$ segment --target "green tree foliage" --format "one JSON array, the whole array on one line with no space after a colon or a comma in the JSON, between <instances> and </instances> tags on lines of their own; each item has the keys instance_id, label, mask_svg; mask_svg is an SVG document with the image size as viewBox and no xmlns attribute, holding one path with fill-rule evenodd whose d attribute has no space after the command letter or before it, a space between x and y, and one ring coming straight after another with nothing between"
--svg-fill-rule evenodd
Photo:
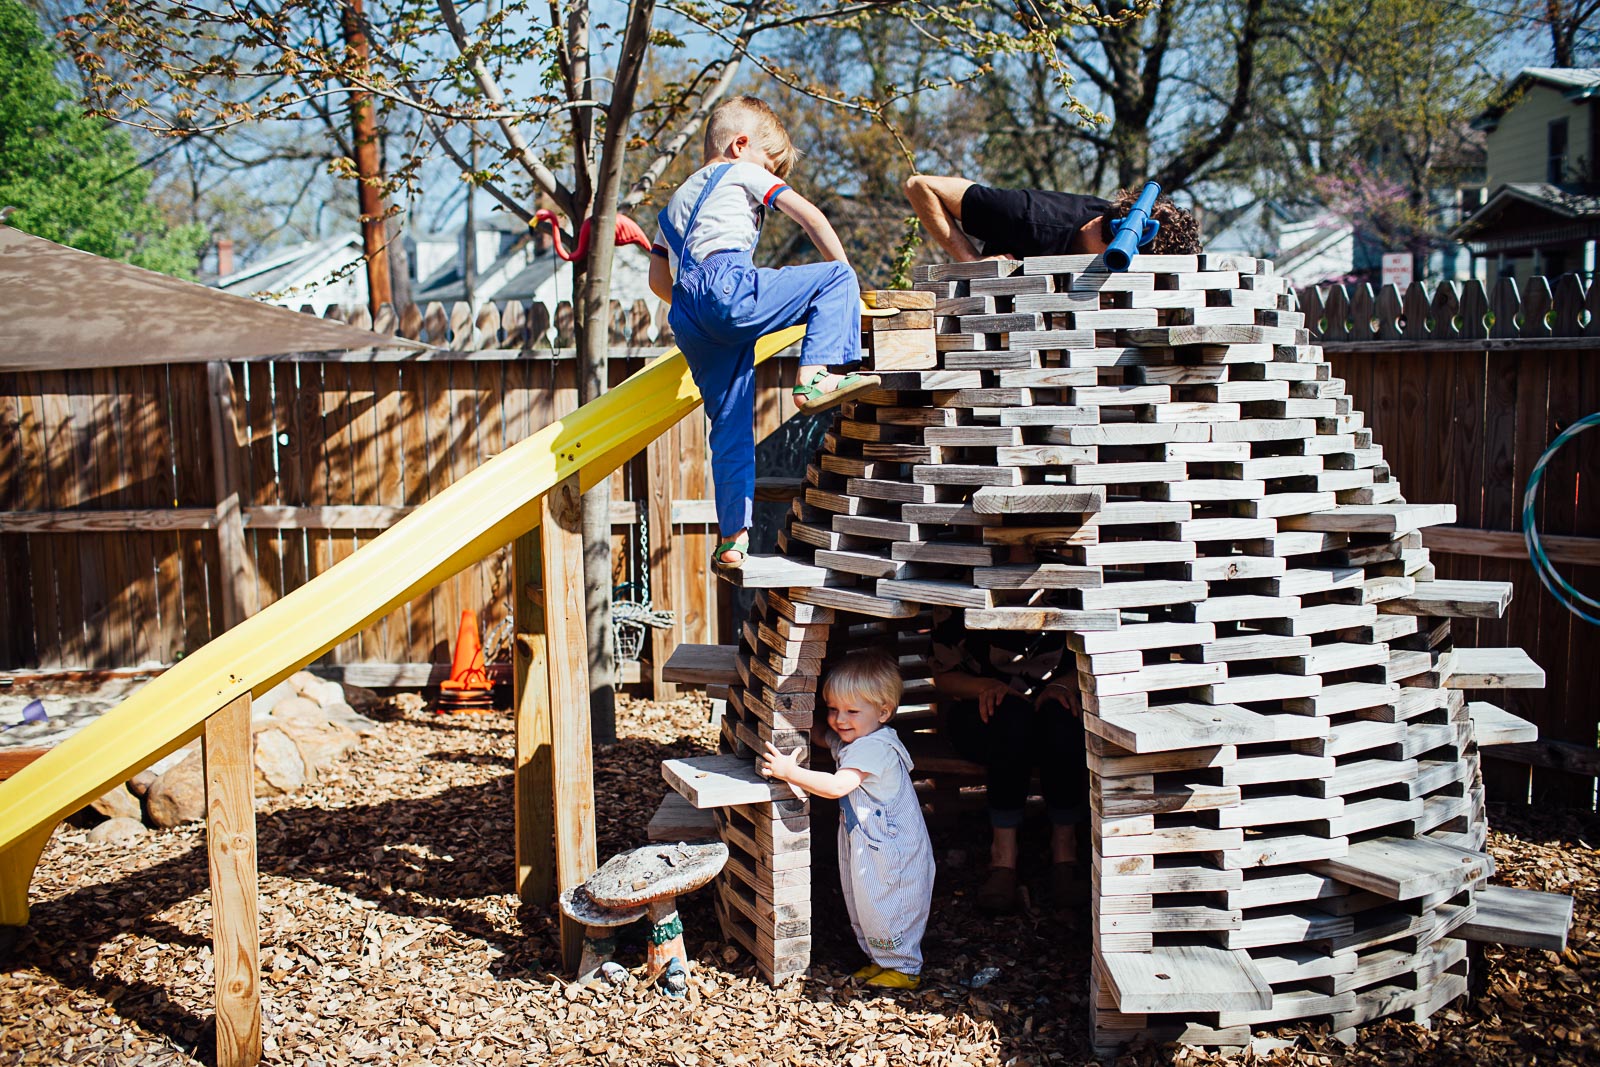
<instances>
[{"instance_id":1,"label":"green tree foliage","mask_svg":"<svg viewBox=\"0 0 1600 1067\"><path fill-rule=\"evenodd\" d=\"M18 0L0 0L0 175L0 205L16 208L7 223L27 232L83 250L174 275L193 277L204 232L200 226L171 227L156 207L145 201L153 176L141 166L127 135L81 113L69 88L55 75L56 54L40 31L34 14Z\"/></svg>"}]
</instances>

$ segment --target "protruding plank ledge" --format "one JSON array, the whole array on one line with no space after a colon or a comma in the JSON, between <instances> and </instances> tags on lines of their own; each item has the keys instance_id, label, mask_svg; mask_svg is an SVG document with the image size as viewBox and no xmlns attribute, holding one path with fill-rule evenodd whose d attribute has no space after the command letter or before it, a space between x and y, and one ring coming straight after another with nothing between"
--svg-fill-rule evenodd
<instances>
[{"instance_id":1,"label":"protruding plank ledge","mask_svg":"<svg viewBox=\"0 0 1600 1067\"><path fill-rule=\"evenodd\" d=\"M1108 953L1099 958L1117 1003L1119 1012L1126 1014L1184 1011L1245 1011L1270 1009L1272 1005L1272 990L1247 952L1200 944L1173 946L1158 946L1148 953Z\"/></svg>"},{"instance_id":2,"label":"protruding plank ledge","mask_svg":"<svg viewBox=\"0 0 1600 1067\"><path fill-rule=\"evenodd\" d=\"M1411 595L1381 602L1378 607L1379 613L1460 618L1497 619L1502 617L1512 598L1513 586L1508 582L1439 580L1430 582L1417 582Z\"/></svg>"},{"instance_id":3,"label":"protruding plank ledge","mask_svg":"<svg viewBox=\"0 0 1600 1067\"><path fill-rule=\"evenodd\" d=\"M1453 504L1385 504L1381 505L1345 505L1327 511L1297 516L1286 516L1279 520L1279 529L1324 532L1377 533L1406 533L1426 527L1454 523L1457 512Z\"/></svg>"},{"instance_id":4,"label":"protruding plank ledge","mask_svg":"<svg viewBox=\"0 0 1600 1067\"><path fill-rule=\"evenodd\" d=\"M1468 711L1472 721L1475 739L1480 747L1538 741L1538 729L1536 725L1488 702L1475 701L1468 704Z\"/></svg>"},{"instance_id":5,"label":"protruding plank ledge","mask_svg":"<svg viewBox=\"0 0 1600 1067\"><path fill-rule=\"evenodd\" d=\"M1503 945L1561 951L1565 949L1573 915L1573 900L1570 896L1503 886L1488 886L1476 894L1477 911L1473 919L1459 927L1455 935L1469 941L1497 943Z\"/></svg>"},{"instance_id":6,"label":"protruding plank ledge","mask_svg":"<svg viewBox=\"0 0 1600 1067\"><path fill-rule=\"evenodd\" d=\"M809 588L823 585L829 576L826 569L781 556L769 555L750 555L740 569L719 572L735 584L744 588L758 589L787 588Z\"/></svg>"},{"instance_id":7,"label":"protruding plank ledge","mask_svg":"<svg viewBox=\"0 0 1600 1067\"><path fill-rule=\"evenodd\" d=\"M1440 892L1457 890L1493 874L1493 860L1484 853L1468 851L1427 839L1381 837L1351 844L1345 857L1310 864L1312 870L1393 900L1407 900Z\"/></svg>"},{"instance_id":8,"label":"protruding plank ledge","mask_svg":"<svg viewBox=\"0 0 1600 1067\"><path fill-rule=\"evenodd\" d=\"M692 685L731 685L739 679L737 664L738 646L715 644L680 644L675 648L662 671L663 681Z\"/></svg>"},{"instance_id":9,"label":"protruding plank ledge","mask_svg":"<svg viewBox=\"0 0 1600 1067\"><path fill-rule=\"evenodd\" d=\"M1091 732L1120 747L1137 754L1234 744L1255 744L1327 736L1328 720L1306 716L1263 715L1236 705L1226 704L1213 706L1189 703L1153 706L1143 710L1115 711L1098 716L1085 714L1085 727Z\"/></svg>"},{"instance_id":10,"label":"protruding plank ledge","mask_svg":"<svg viewBox=\"0 0 1600 1067\"><path fill-rule=\"evenodd\" d=\"M724 807L791 799L791 794L784 782L762 778L751 760L729 754L662 760L663 779L695 808Z\"/></svg>"},{"instance_id":11,"label":"protruding plank ledge","mask_svg":"<svg viewBox=\"0 0 1600 1067\"><path fill-rule=\"evenodd\" d=\"M1458 647L1455 651L1455 665L1452 673L1445 683L1446 688L1462 690L1486 688L1543 688L1546 684L1544 671L1522 648L1480 648Z\"/></svg>"}]
</instances>

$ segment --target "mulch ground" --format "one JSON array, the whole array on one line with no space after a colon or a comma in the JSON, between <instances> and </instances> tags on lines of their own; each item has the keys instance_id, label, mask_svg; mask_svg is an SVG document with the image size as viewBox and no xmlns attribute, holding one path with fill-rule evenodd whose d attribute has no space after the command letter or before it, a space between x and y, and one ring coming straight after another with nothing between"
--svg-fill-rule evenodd
<instances>
[{"instance_id":1,"label":"mulch ground","mask_svg":"<svg viewBox=\"0 0 1600 1067\"><path fill-rule=\"evenodd\" d=\"M976 917L969 900L982 874L983 827L979 815L934 827L940 867L924 989L912 994L866 995L845 977L859 964L832 868L816 877L814 974L774 990L760 983L747 956L722 942L704 890L682 904L688 944L697 966L687 1001L671 1001L634 979L619 989L580 991L561 979L555 926L547 909L521 909L511 890L511 735L508 717L450 718L403 712L311 792L263 802L258 814L266 1062L298 1065L371 1064L1047 1064L1092 1062L1086 1023L1087 923L1035 909L997 923ZM81 830L64 825L47 849L33 884L33 921L0 966L0 1064L210 1064L211 959L205 847L198 825L157 833L134 846L88 845ZM1390 1022L1366 1028L1355 1047L1342 1047L1314 1024L1276 1031L1279 1039L1233 1055L1147 1046L1124 1053L1119 1064L1567 1064L1600 1062L1600 910L1600 821L1592 815L1496 808L1490 845L1503 883L1573 893L1578 919L1566 954L1489 947L1476 974L1476 998L1440 1013L1432 1030ZM667 705L623 702L617 743L597 752L596 774L601 857L637 844L663 790L658 760L712 749L706 703L693 698ZM1001 968L1000 977L977 991L960 983L986 965Z\"/></svg>"}]
</instances>

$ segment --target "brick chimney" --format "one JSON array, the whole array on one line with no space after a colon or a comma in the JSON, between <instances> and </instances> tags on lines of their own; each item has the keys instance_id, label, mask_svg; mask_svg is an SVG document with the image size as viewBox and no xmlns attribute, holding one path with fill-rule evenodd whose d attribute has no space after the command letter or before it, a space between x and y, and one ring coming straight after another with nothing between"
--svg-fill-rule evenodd
<instances>
[{"instance_id":1,"label":"brick chimney","mask_svg":"<svg viewBox=\"0 0 1600 1067\"><path fill-rule=\"evenodd\" d=\"M219 278L231 275L234 271L234 241L230 238L224 238L217 239L217 273Z\"/></svg>"}]
</instances>

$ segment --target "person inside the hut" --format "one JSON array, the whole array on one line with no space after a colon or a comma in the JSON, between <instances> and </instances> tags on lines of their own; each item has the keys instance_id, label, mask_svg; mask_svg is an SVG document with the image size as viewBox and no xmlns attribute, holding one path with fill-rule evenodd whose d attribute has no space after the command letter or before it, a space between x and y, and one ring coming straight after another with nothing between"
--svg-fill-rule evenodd
<instances>
[{"instance_id":1,"label":"person inside the hut","mask_svg":"<svg viewBox=\"0 0 1600 1067\"><path fill-rule=\"evenodd\" d=\"M1113 235L1116 222L1124 218L1139 195L1139 190L1120 190L1110 200L1092 195L1045 190L992 188L955 176L913 175L903 185L906 194L927 234L956 262L969 262L985 258L1016 259L1033 256L1104 253ZM1201 252L1200 230L1193 214L1179 207L1165 194L1157 200L1153 217L1162 225L1147 253L1163 255L1192 255Z\"/></svg>"},{"instance_id":2,"label":"person inside the hut","mask_svg":"<svg viewBox=\"0 0 1600 1067\"><path fill-rule=\"evenodd\" d=\"M813 732L832 752L837 770L831 774L799 766L796 753L784 754L769 743L761 763L762 774L789 782L811 794L840 800L838 854L844 899L857 941L870 961L853 976L879 988L914 989L919 986L923 961L921 943L929 917L935 868L932 847L910 775L912 760L890 723L899 704L903 684L897 662L883 651L865 650L848 653L824 678L822 692L828 708L827 725Z\"/></svg>"},{"instance_id":3,"label":"person inside the hut","mask_svg":"<svg viewBox=\"0 0 1600 1067\"><path fill-rule=\"evenodd\" d=\"M1084 885L1077 863L1077 827L1086 817L1087 776L1080 695L1075 676L1075 658L1066 650L1064 631L967 630L959 613L935 608L930 667L941 698L941 728L960 755L986 766L987 804L992 836L989 875L975 898L979 909L998 915L1015 910L1018 895L1019 835L1034 768L1038 767L1041 789L1051 827L1049 888L1052 903L1060 909L1080 897Z\"/></svg>"}]
</instances>

